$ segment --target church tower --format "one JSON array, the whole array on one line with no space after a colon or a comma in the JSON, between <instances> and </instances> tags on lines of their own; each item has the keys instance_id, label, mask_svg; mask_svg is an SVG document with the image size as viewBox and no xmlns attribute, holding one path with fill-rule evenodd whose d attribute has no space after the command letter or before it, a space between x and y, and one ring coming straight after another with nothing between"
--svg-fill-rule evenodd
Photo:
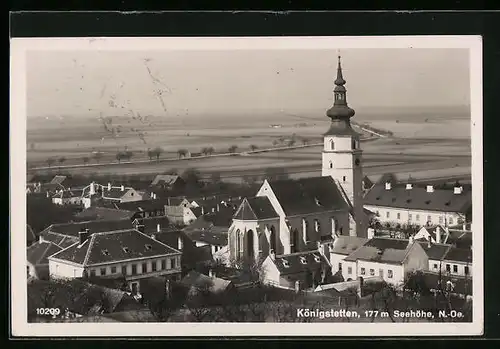
<instances>
[{"instance_id":1,"label":"church tower","mask_svg":"<svg viewBox=\"0 0 500 349\"><path fill-rule=\"evenodd\" d=\"M365 237L367 234L366 218L363 210L363 194L362 181L363 177L362 164L362 151L360 148L360 135L352 129L350 119L356 112L348 106L346 96L346 89L344 86L346 82L343 77L341 63L341 58L339 55L338 60L337 77L334 82L335 86L334 91L334 105L328 110L326 114L331 120L331 124L329 129L324 135L324 144L322 154L322 176L331 176L343 192L352 209L351 225L349 234L354 236Z\"/></svg>"}]
</instances>

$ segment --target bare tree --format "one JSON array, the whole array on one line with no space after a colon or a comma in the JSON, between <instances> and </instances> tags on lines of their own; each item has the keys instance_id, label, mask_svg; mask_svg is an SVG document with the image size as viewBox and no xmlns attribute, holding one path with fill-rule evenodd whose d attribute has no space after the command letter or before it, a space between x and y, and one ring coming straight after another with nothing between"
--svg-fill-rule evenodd
<instances>
[{"instance_id":1,"label":"bare tree","mask_svg":"<svg viewBox=\"0 0 500 349\"><path fill-rule=\"evenodd\" d=\"M89 163L90 159L88 156L86 156L82 158L84 165L87 165Z\"/></svg>"},{"instance_id":2,"label":"bare tree","mask_svg":"<svg viewBox=\"0 0 500 349\"><path fill-rule=\"evenodd\" d=\"M180 149L177 151L179 158L186 157L188 153L189 152L185 149Z\"/></svg>"},{"instance_id":3,"label":"bare tree","mask_svg":"<svg viewBox=\"0 0 500 349\"><path fill-rule=\"evenodd\" d=\"M308 145L309 143L309 139L305 138L302 138L302 144L304 145Z\"/></svg>"},{"instance_id":4,"label":"bare tree","mask_svg":"<svg viewBox=\"0 0 500 349\"><path fill-rule=\"evenodd\" d=\"M215 148L211 146L210 145L207 149L208 155L212 155L215 151Z\"/></svg>"},{"instance_id":5,"label":"bare tree","mask_svg":"<svg viewBox=\"0 0 500 349\"><path fill-rule=\"evenodd\" d=\"M258 146L253 144L249 146L249 149L252 151L254 151L258 149Z\"/></svg>"},{"instance_id":6,"label":"bare tree","mask_svg":"<svg viewBox=\"0 0 500 349\"><path fill-rule=\"evenodd\" d=\"M290 139L287 143L288 146L291 147L295 145L296 144L296 140L294 139Z\"/></svg>"},{"instance_id":7,"label":"bare tree","mask_svg":"<svg viewBox=\"0 0 500 349\"><path fill-rule=\"evenodd\" d=\"M238 148L238 146L237 145L233 145L228 148L229 153L235 153Z\"/></svg>"}]
</instances>

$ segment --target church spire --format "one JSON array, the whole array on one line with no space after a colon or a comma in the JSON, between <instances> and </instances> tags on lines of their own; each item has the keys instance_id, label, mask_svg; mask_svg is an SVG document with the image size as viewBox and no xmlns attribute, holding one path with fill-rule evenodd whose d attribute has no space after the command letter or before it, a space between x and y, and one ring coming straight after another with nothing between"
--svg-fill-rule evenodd
<instances>
[{"instance_id":1,"label":"church spire","mask_svg":"<svg viewBox=\"0 0 500 349\"><path fill-rule=\"evenodd\" d=\"M334 82L335 86L333 91L334 99L334 104L326 113L329 118L331 118L332 122L330 129L327 133L331 135L338 134L347 134L354 135L357 133L351 128L350 119L356 113L352 108L348 107L346 95L346 89L345 87L346 81L343 76L341 61L341 55L338 56L337 76Z\"/></svg>"}]
</instances>

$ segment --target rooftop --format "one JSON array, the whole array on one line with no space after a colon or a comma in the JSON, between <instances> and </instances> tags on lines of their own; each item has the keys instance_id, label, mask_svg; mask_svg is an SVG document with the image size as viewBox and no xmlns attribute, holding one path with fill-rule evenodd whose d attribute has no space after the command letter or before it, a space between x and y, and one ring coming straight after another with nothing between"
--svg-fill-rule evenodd
<instances>
[{"instance_id":1,"label":"rooftop","mask_svg":"<svg viewBox=\"0 0 500 349\"><path fill-rule=\"evenodd\" d=\"M369 240L362 246L353 252L344 260L349 261L353 261L362 260L383 263L400 264L405 260L407 253L409 244L409 240L376 237Z\"/></svg>"},{"instance_id":2,"label":"rooftop","mask_svg":"<svg viewBox=\"0 0 500 349\"><path fill-rule=\"evenodd\" d=\"M90 206L92 207L87 208L75 215L75 218L81 219L92 220L114 220L131 219L135 212L121 209L116 209L112 208L95 206Z\"/></svg>"},{"instance_id":3,"label":"rooftop","mask_svg":"<svg viewBox=\"0 0 500 349\"><path fill-rule=\"evenodd\" d=\"M287 274L292 274L304 272L314 270L319 268L323 265L328 265L328 263L324 257L319 252L315 251L310 251L306 252L300 252L291 254L276 256L274 262L276 266L282 275Z\"/></svg>"},{"instance_id":4,"label":"rooftop","mask_svg":"<svg viewBox=\"0 0 500 349\"><path fill-rule=\"evenodd\" d=\"M118 220L103 220L91 221L73 222L57 224L53 224L48 227L41 232L42 236L47 232L57 233L63 235L78 237L80 232L85 231L85 229L89 229L90 232L95 233L108 231L128 229L133 227L132 223L130 219L122 219Z\"/></svg>"},{"instance_id":5,"label":"rooftop","mask_svg":"<svg viewBox=\"0 0 500 349\"><path fill-rule=\"evenodd\" d=\"M48 264L49 263L47 258L52 255L62 250L62 248L50 242L46 242L36 242L27 248L27 261L35 266L40 265Z\"/></svg>"},{"instance_id":6,"label":"rooftop","mask_svg":"<svg viewBox=\"0 0 500 349\"><path fill-rule=\"evenodd\" d=\"M330 251L332 253L344 255L348 255L366 243L369 239L359 237L351 236L339 236L334 240L333 247Z\"/></svg>"},{"instance_id":7,"label":"rooftop","mask_svg":"<svg viewBox=\"0 0 500 349\"><path fill-rule=\"evenodd\" d=\"M289 179L285 180L269 181L270 187L278 200L286 215L289 216L314 213L319 212L341 210L350 210L334 180L329 176L324 177L312 177L295 180Z\"/></svg>"},{"instance_id":8,"label":"rooftop","mask_svg":"<svg viewBox=\"0 0 500 349\"><path fill-rule=\"evenodd\" d=\"M463 248L451 247L448 251L448 252L443 258L443 260L449 261L453 261L465 263L472 263L472 250L469 248Z\"/></svg>"},{"instance_id":9,"label":"rooftop","mask_svg":"<svg viewBox=\"0 0 500 349\"><path fill-rule=\"evenodd\" d=\"M116 231L101 233L94 233L86 240L81 245L79 241L66 249L52 256L54 258L86 266L120 262L125 260L138 259L158 256L179 254L180 252L134 229Z\"/></svg>"},{"instance_id":10,"label":"rooftop","mask_svg":"<svg viewBox=\"0 0 500 349\"><path fill-rule=\"evenodd\" d=\"M437 244L431 243L429 248L429 243L427 242L421 241L423 242L418 241L426 253L429 259L436 260L441 260L447 253L451 246L446 244Z\"/></svg>"},{"instance_id":11,"label":"rooftop","mask_svg":"<svg viewBox=\"0 0 500 349\"><path fill-rule=\"evenodd\" d=\"M108 190L108 187L104 186L103 187L102 194L103 198L114 199L119 199L125 195L129 190L134 189L129 187L125 187L124 190L121 190L121 187L111 187L111 190Z\"/></svg>"},{"instance_id":12,"label":"rooftop","mask_svg":"<svg viewBox=\"0 0 500 349\"><path fill-rule=\"evenodd\" d=\"M206 243L210 245L219 246L224 246L228 244L228 234L226 233L213 232L209 230L194 230L192 231L186 231L186 233L190 239L196 242L202 242Z\"/></svg>"},{"instance_id":13,"label":"rooftop","mask_svg":"<svg viewBox=\"0 0 500 349\"><path fill-rule=\"evenodd\" d=\"M279 217L272 205L267 196L257 197L245 198L238 209L234 215L234 219L243 220L257 220L273 218L277 218Z\"/></svg>"},{"instance_id":14,"label":"rooftop","mask_svg":"<svg viewBox=\"0 0 500 349\"><path fill-rule=\"evenodd\" d=\"M169 186L174 184L177 180L181 178L180 176L176 175L157 175L154 179L151 184L152 186L159 185L164 185Z\"/></svg>"},{"instance_id":15,"label":"rooftop","mask_svg":"<svg viewBox=\"0 0 500 349\"><path fill-rule=\"evenodd\" d=\"M231 281L225 280L220 278L207 276L196 271L191 271L182 279L180 283L186 287L193 289L193 288L200 291L206 290L212 293L215 293L224 291L231 285Z\"/></svg>"},{"instance_id":16,"label":"rooftop","mask_svg":"<svg viewBox=\"0 0 500 349\"><path fill-rule=\"evenodd\" d=\"M165 200L150 199L152 200L142 200L129 202L117 203L114 204L117 209L131 211L136 212L158 210L164 210Z\"/></svg>"}]
</instances>

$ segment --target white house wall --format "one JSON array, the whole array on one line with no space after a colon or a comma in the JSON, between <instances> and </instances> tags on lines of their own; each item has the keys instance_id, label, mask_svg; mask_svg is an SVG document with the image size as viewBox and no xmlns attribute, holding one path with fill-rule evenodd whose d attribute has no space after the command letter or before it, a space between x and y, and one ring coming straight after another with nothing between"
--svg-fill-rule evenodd
<instances>
[{"instance_id":1,"label":"white house wall","mask_svg":"<svg viewBox=\"0 0 500 349\"><path fill-rule=\"evenodd\" d=\"M49 273L51 278L79 278L83 276L83 272L84 270L83 266L80 266L67 263L63 261L55 260L49 260Z\"/></svg>"}]
</instances>

